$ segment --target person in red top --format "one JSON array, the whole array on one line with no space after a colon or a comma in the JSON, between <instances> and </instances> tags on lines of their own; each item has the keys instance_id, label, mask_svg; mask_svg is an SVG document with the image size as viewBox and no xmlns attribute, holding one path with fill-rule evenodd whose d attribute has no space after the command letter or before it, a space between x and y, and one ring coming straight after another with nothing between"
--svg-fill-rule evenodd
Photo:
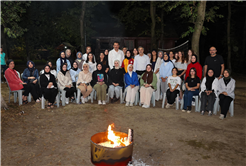
<instances>
[{"instance_id":1,"label":"person in red top","mask_svg":"<svg viewBox=\"0 0 246 166\"><path fill-rule=\"evenodd\" d=\"M23 103L23 104L27 104L28 103L27 101L27 97L30 91L30 86L23 82L19 77L15 69L14 70L15 65L13 60L11 59L10 58L7 62L8 68L5 72L5 76L9 86L11 90L11 91L24 90L23 97L22 95Z\"/></svg>"},{"instance_id":2,"label":"person in red top","mask_svg":"<svg viewBox=\"0 0 246 166\"><path fill-rule=\"evenodd\" d=\"M129 64L132 64L133 66L134 60L135 59L131 58L131 54L130 50L127 50L126 53L125 59L123 60L121 68L124 68L126 74L127 72L127 68Z\"/></svg>"},{"instance_id":3,"label":"person in red top","mask_svg":"<svg viewBox=\"0 0 246 166\"><path fill-rule=\"evenodd\" d=\"M201 81L202 77L202 67L198 61L197 63L197 56L193 54L191 57L191 62L187 67L186 73L185 76L185 81L186 79L189 75L190 71L191 68L195 68L197 73L197 75Z\"/></svg>"}]
</instances>

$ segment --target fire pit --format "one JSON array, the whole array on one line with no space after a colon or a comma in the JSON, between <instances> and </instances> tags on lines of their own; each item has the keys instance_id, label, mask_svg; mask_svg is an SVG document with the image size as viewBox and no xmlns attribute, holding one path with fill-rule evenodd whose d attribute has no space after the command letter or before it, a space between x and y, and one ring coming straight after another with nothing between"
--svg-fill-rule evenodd
<instances>
[{"instance_id":1,"label":"fire pit","mask_svg":"<svg viewBox=\"0 0 246 166\"><path fill-rule=\"evenodd\" d=\"M101 132L96 134L91 137L91 161L94 165L101 166L125 166L132 160L133 144L132 134L132 130L130 128L128 134L121 132L116 132L112 130L113 125L109 125L108 130L108 132Z\"/></svg>"}]
</instances>

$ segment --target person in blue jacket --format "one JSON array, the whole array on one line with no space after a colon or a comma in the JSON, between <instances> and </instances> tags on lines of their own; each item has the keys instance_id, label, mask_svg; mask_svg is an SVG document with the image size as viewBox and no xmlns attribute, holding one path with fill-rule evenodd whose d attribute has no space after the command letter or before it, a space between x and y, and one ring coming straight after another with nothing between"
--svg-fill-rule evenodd
<instances>
[{"instance_id":1,"label":"person in blue jacket","mask_svg":"<svg viewBox=\"0 0 246 166\"><path fill-rule=\"evenodd\" d=\"M58 58L56 62L56 65L57 75L58 73L61 69L61 67L65 62L67 65L67 70L70 70L71 66L70 61L67 59L64 51L61 51L60 53L60 57Z\"/></svg>"},{"instance_id":2,"label":"person in blue jacket","mask_svg":"<svg viewBox=\"0 0 246 166\"><path fill-rule=\"evenodd\" d=\"M23 71L22 78L25 83L29 84L31 96L32 94L33 98L36 102L40 102L41 98L41 91L38 83L39 73L37 69L36 70L34 62L29 60L27 63L27 68Z\"/></svg>"},{"instance_id":3,"label":"person in blue jacket","mask_svg":"<svg viewBox=\"0 0 246 166\"><path fill-rule=\"evenodd\" d=\"M162 94L166 93L167 89L168 89L167 78L170 76L172 76L172 70L174 66L172 62L167 54L164 54L163 59L164 60L160 67L160 74L159 78L161 81L160 86L161 84L161 90Z\"/></svg>"},{"instance_id":4,"label":"person in blue jacket","mask_svg":"<svg viewBox=\"0 0 246 166\"><path fill-rule=\"evenodd\" d=\"M133 71L133 65L131 64L129 64L127 68L127 72L128 71L124 76L125 80L125 85L126 89L125 89L127 94L126 95L126 106L133 106L133 104L135 100L135 96L139 88L139 84L138 77L137 73Z\"/></svg>"},{"instance_id":5,"label":"person in blue jacket","mask_svg":"<svg viewBox=\"0 0 246 166\"><path fill-rule=\"evenodd\" d=\"M78 79L79 78L74 76L78 75L76 76L78 76L79 72L82 71L78 68L78 64L75 60L75 62L73 62L73 66L72 67L69 71L72 79L73 86L76 87L76 83Z\"/></svg>"}]
</instances>

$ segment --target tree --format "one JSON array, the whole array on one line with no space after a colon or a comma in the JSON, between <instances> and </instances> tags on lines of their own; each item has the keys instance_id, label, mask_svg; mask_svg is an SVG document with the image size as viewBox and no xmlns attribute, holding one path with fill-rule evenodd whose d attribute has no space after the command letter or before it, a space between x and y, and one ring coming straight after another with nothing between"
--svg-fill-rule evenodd
<instances>
[{"instance_id":1,"label":"tree","mask_svg":"<svg viewBox=\"0 0 246 166\"><path fill-rule=\"evenodd\" d=\"M155 49L157 48L156 43L155 29L156 21L155 17L156 13L156 8L155 3L156 2L152 1L150 3L150 14L152 23L151 24L151 50L155 48Z\"/></svg>"},{"instance_id":2,"label":"tree","mask_svg":"<svg viewBox=\"0 0 246 166\"><path fill-rule=\"evenodd\" d=\"M231 32L230 33L231 29L231 3L232 2L228 1L228 10L227 25L227 43L228 51L227 62L227 66L231 71L231 36L230 38Z\"/></svg>"},{"instance_id":3,"label":"tree","mask_svg":"<svg viewBox=\"0 0 246 166\"><path fill-rule=\"evenodd\" d=\"M85 17L86 5L86 1L83 1L82 3L82 7L80 21L80 28L81 42L81 51L84 52L85 52L85 45L84 38L85 40L84 29L84 21Z\"/></svg>"}]
</instances>

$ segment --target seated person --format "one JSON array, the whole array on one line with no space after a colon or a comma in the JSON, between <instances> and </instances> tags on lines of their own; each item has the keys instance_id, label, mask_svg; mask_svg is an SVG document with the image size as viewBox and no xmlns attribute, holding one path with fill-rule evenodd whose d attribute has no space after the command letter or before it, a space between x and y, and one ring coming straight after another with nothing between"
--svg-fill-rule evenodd
<instances>
[{"instance_id":1,"label":"seated person","mask_svg":"<svg viewBox=\"0 0 246 166\"><path fill-rule=\"evenodd\" d=\"M140 101L144 108L149 108L150 106L150 102L152 95L152 94L157 88L157 79L156 75L152 70L152 65L150 64L149 63L146 67L146 72L141 75L140 80L140 87L141 85L140 92Z\"/></svg>"},{"instance_id":2,"label":"seated person","mask_svg":"<svg viewBox=\"0 0 246 166\"><path fill-rule=\"evenodd\" d=\"M93 72L92 77L91 86L95 89L97 96L98 104L101 105L101 104L106 105L106 98L107 82L107 74L106 74L104 69L103 71L103 66L101 62L97 63L97 70Z\"/></svg>"},{"instance_id":3,"label":"seated person","mask_svg":"<svg viewBox=\"0 0 246 166\"><path fill-rule=\"evenodd\" d=\"M184 93L184 104L182 112L186 112L187 110L187 113L191 113L192 100L193 96L197 96L199 94L200 80L198 76L196 74L196 70L195 68L191 68L190 71L189 76L187 78L185 83L186 89Z\"/></svg>"},{"instance_id":4,"label":"seated person","mask_svg":"<svg viewBox=\"0 0 246 166\"><path fill-rule=\"evenodd\" d=\"M119 99L120 95L120 89L124 88L123 87L123 77L124 71L121 67L120 69L120 62L119 60L115 60L114 62L114 66L112 70L109 73L109 89L108 91L110 99L111 99L111 103L115 102ZM114 99L114 93L116 94L116 98L114 101L113 97Z\"/></svg>"},{"instance_id":5,"label":"seated person","mask_svg":"<svg viewBox=\"0 0 246 166\"><path fill-rule=\"evenodd\" d=\"M48 104L47 109L52 108L54 107L54 103L58 92L57 87L57 85L55 77L53 74L51 74L50 66L48 65L46 65L44 69L44 73L40 76L40 79L41 91L44 96L45 99L48 100Z\"/></svg>"},{"instance_id":6,"label":"seated person","mask_svg":"<svg viewBox=\"0 0 246 166\"><path fill-rule=\"evenodd\" d=\"M85 63L83 65L83 72L82 70L79 74L78 79L76 84L78 89L80 89L81 92L83 96L82 95L81 100L82 104L83 104L88 101L87 98L90 94L92 91L92 85L91 87L90 83L92 79L92 73L89 72L89 64Z\"/></svg>"},{"instance_id":7,"label":"seated person","mask_svg":"<svg viewBox=\"0 0 246 166\"><path fill-rule=\"evenodd\" d=\"M216 99L217 95L218 85L218 80L219 79L215 78L214 73L212 69L209 69L208 72L207 76L203 78L201 85L200 97L201 105L201 115L205 115L204 114L206 110L206 106L208 111L209 112L208 115L211 116L212 114L214 103ZM192 63L192 58L191 61ZM209 104L206 104L207 103Z\"/></svg>"},{"instance_id":8,"label":"seated person","mask_svg":"<svg viewBox=\"0 0 246 166\"><path fill-rule=\"evenodd\" d=\"M126 96L126 106L133 106L133 104L135 101L135 96L139 88L139 84L138 77L137 73L133 71L133 66L134 65L130 64L128 66L127 72L128 71L124 76L125 80Z\"/></svg>"},{"instance_id":9,"label":"seated person","mask_svg":"<svg viewBox=\"0 0 246 166\"><path fill-rule=\"evenodd\" d=\"M108 62L106 56L105 58L105 54L102 52L101 52L97 63L101 63L102 67L102 70L107 74L108 74L109 68Z\"/></svg>"},{"instance_id":10,"label":"seated person","mask_svg":"<svg viewBox=\"0 0 246 166\"><path fill-rule=\"evenodd\" d=\"M78 67L78 63L75 61L74 63L73 61L73 66L72 67L69 71L72 79L73 86L76 87L76 83L78 79L78 77L78 76L81 71ZM75 77L76 75L77 77Z\"/></svg>"},{"instance_id":11,"label":"seated person","mask_svg":"<svg viewBox=\"0 0 246 166\"><path fill-rule=\"evenodd\" d=\"M225 71L224 69L223 79L220 79L218 83L219 87L218 85L219 102L219 104L221 108L221 113L219 118L222 120L222 119L226 118L226 116L230 106L232 100L235 99L235 92L234 94L235 86L235 82L236 82L232 77L231 79L231 74L230 70L226 69Z\"/></svg>"},{"instance_id":12,"label":"seated person","mask_svg":"<svg viewBox=\"0 0 246 166\"><path fill-rule=\"evenodd\" d=\"M166 90L167 103L166 108L170 108L170 106L172 106L175 100L175 99L179 93L180 92L181 78L177 76L178 71L177 68L174 67L172 70L172 74L174 75L168 77L167 81L168 87L167 92Z\"/></svg>"},{"instance_id":13,"label":"seated person","mask_svg":"<svg viewBox=\"0 0 246 166\"><path fill-rule=\"evenodd\" d=\"M60 70L57 75L58 83L58 88L61 90L65 90L66 92L65 97L66 95L66 104L69 104L69 98L71 98L74 102L74 92L76 92L76 88L74 87L72 83L72 79L70 73L67 69L67 64L65 63L61 66L61 70Z\"/></svg>"},{"instance_id":14,"label":"seated person","mask_svg":"<svg viewBox=\"0 0 246 166\"><path fill-rule=\"evenodd\" d=\"M76 57L77 55L77 59L74 61L77 62L78 66L78 67L82 72L83 68L83 65L84 61L82 57L82 53L81 52L77 52Z\"/></svg>"},{"instance_id":15,"label":"seated person","mask_svg":"<svg viewBox=\"0 0 246 166\"><path fill-rule=\"evenodd\" d=\"M25 83L19 78L18 74L14 68L15 66L14 61L11 59L9 59L6 64L7 64L8 67L6 71L5 72L5 76L9 86L10 90L13 91L24 90L23 97L22 95L23 104L27 104L28 103L27 98L28 94L29 96L30 89L30 85L29 85Z\"/></svg>"},{"instance_id":16,"label":"seated person","mask_svg":"<svg viewBox=\"0 0 246 166\"><path fill-rule=\"evenodd\" d=\"M37 69L36 70L35 65L33 61L28 61L27 63L27 67L24 71L22 77L23 81L29 85L30 87L30 92L33 97L33 98L36 102L40 102L41 98L41 92L40 87L38 83L39 73Z\"/></svg>"}]
</instances>

